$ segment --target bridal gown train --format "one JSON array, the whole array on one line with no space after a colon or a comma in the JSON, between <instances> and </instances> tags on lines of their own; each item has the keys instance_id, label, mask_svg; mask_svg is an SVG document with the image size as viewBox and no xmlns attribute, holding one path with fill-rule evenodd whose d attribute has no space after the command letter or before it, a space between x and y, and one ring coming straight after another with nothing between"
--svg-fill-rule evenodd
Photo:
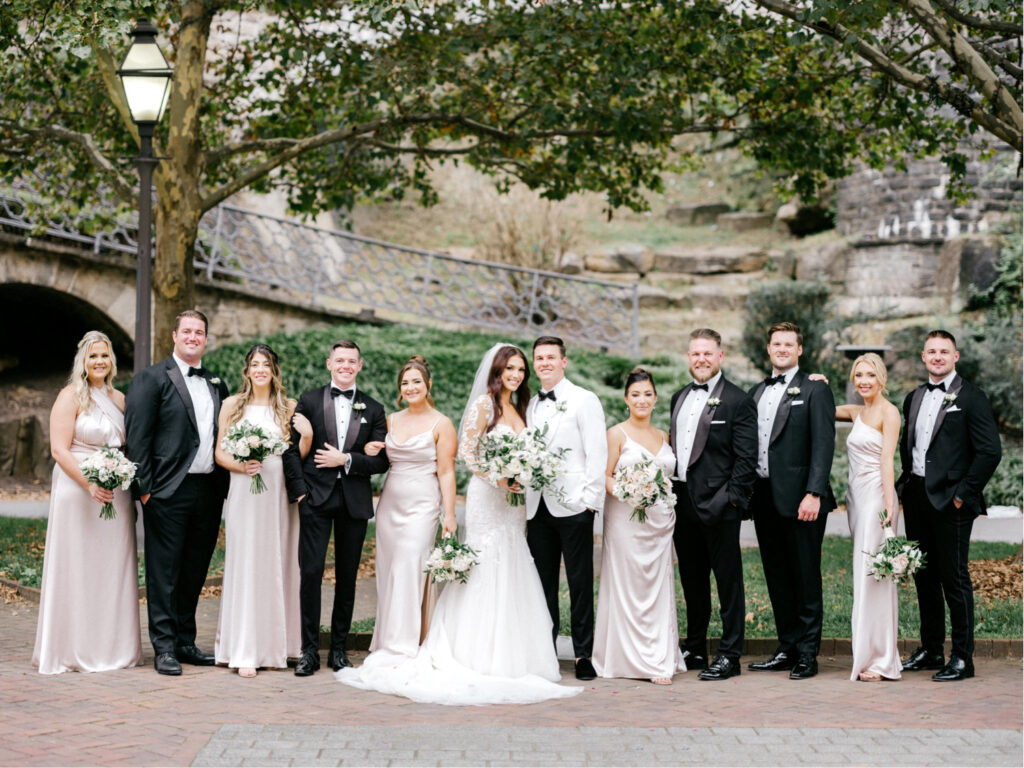
<instances>
[{"instance_id":1,"label":"bridal gown train","mask_svg":"<svg viewBox=\"0 0 1024 768\"><path fill-rule=\"evenodd\" d=\"M114 490L115 518L108 520L100 518L101 505L55 464L46 537L37 631L32 661L42 675L72 671L93 672L137 666L142 662L138 593L138 574L134 511L129 491ZM77 416L70 451L79 462L105 445L121 448L125 437L123 413L101 388L92 388L92 406Z\"/></svg>"},{"instance_id":2,"label":"bridal gown train","mask_svg":"<svg viewBox=\"0 0 1024 768\"><path fill-rule=\"evenodd\" d=\"M877 514L885 507L880 468L883 440L881 432L863 423L858 415L847 440L849 463L849 485L847 499L848 520L853 540L853 607L851 621L853 660L851 680L856 680L860 672L873 673L891 680L900 679L902 670L897 643L898 609L897 587L890 579L876 581L869 571L868 553L876 553L883 543L884 534Z\"/></svg>"},{"instance_id":3,"label":"bridal gown train","mask_svg":"<svg viewBox=\"0 0 1024 768\"><path fill-rule=\"evenodd\" d=\"M418 702L451 705L526 703L572 696L582 692L582 687L558 685L560 670L551 639L551 624L538 575L526 542L526 506L509 506L503 491L474 475L470 480L466 501L465 542L477 552L479 563L472 568L466 583L448 583L438 600L425 642L414 656L383 650L373 652L359 669L344 668L335 674L338 681L359 688L400 695ZM468 428L460 446L460 456L473 468L479 436ZM475 424L477 409L484 408L490 417L490 399L486 395L475 402L466 421ZM494 430L512 430L499 425Z\"/></svg>"}]
</instances>

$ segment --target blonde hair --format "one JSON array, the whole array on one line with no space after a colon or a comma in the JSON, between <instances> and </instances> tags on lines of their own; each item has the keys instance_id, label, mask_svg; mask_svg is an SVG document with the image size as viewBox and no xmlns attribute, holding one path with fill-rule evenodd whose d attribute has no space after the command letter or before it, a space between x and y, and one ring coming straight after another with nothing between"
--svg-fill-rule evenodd
<instances>
[{"instance_id":1,"label":"blonde hair","mask_svg":"<svg viewBox=\"0 0 1024 768\"><path fill-rule=\"evenodd\" d=\"M282 433L285 442L290 441L289 404L280 369L277 355L267 344L256 344L247 353L242 370L242 383L235 406L229 415L227 423L229 427L241 420L246 406L252 402L254 395L252 381L248 373L252 360L256 354L263 354L270 364L271 371L270 392L269 396L275 420Z\"/></svg>"},{"instance_id":2,"label":"blonde hair","mask_svg":"<svg viewBox=\"0 0 1024 768\"><path fill-rule=\"evenodd\" d=\"M397 399L397 405L401 409L404 398L401 393L401 382L406 372L410 370L415 370L421 373L428 388L426 399L430 406L434 407L434 400L431 394L432 384L432 379L427 361L421 355L414 355L405 362L398 373L397 382L399 393Z\"/></svg>"},{"instance_id":3,"label":"blonde hair","mask_svg":"<svg viewBox=\"0 0 1024 768\"><path fill-rule=\"evenodd\" d=\"M876 353L870 352L862 354L855 359L851 368L849 379L851 383L854 382L854 377L857 366L861 363L865 363L869 365L875 374L881 388L881 393L884 397L890 393L886 386L887 382L887 369L882 358Z\"/></svg>"},{"instance_id":4,"label":"blonde hair","mask_svg":"<svg viewBox=\"0 0 1024 768\"><path fill-rule=\"evenodd\" d=\"M107 345L111 364L102 384L106 390L112 389L112 383L117 373L116 358L110 338L101 331L94 330L87 332L79 342L68 381L73 390L80 411L87 411L92 403L91 387L86 362L90 349L93 344L101 342Z\"/></svg>"}]
</instances>

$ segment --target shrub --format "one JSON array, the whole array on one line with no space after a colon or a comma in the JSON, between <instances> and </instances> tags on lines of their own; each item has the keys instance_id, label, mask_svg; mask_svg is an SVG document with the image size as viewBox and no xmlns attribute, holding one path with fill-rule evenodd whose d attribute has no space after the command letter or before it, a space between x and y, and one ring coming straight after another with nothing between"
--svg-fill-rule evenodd
<instances>
[{"instance_id":1,"label":"shrub","mask_svg":"<svg viewBox=\"0 0 1024 768\"><path fill-rule=\"evenodd\" d=\"M766 352L768 328L775 322L786 321L796 323L801 329L803 336L803 353L801 357L801 367L805 369L817 368L820 364L822 353L829 345L827 304L829 299L829 286L819 282L791 280L769 282L755 288L746 297L744 312L744 330L741 342L741 351L759 371L770 372L770 365Z\"/></svg>"},{"instance_id":2,"label":"shrub","mask_svg":"<svg viewBox=\"0 0 1024 768\"><path fill-rule=\"evenodd\" d=\"M1024 491L1022 491L1021 477L1024 472L1024 462L1020 445L1009 445L1003 440L1003 457L993 476L985 488L984 492L986 503L991 506L1013 506L1020 507L1024 506Z\"/></svg>"}]
</instances>

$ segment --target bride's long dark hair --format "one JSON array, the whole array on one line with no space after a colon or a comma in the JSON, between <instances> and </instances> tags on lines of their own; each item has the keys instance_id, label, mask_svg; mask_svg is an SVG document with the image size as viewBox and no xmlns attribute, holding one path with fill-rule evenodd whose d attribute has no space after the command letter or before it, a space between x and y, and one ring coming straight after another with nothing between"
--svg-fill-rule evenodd
<instances>
[{"instance_id":1,"label":"bride's long dark hair","mask_svg":"<svg viewBox=\"0 0 1024 768\"><path fill-rule=\"evenodd\" d=\"M530 376L530 368L523 351L513 346L503 346L495 353L487 379L487 389L492 401L493 409L493 416L486 430L489 431L494 428L502 416L503 408L500 397L502 388L502 375L509 360L514 357L522 359L524 366L524 378L515 392L511 393L510 401L525 424L526 418L526 408L530 398L529 380Z\"/></svg>"}]
</instances>

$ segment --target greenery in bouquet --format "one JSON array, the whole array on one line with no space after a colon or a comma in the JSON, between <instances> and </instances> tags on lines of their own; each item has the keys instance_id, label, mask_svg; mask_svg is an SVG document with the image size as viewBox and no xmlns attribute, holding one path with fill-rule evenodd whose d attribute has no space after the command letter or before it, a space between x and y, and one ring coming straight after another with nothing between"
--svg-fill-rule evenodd
<instances>
[{"instance_id":1,"label":"greenery in bouquet","mask_svg":"<svg viewBox=\"0 0 1024 768\"><path fill-rule=\"evenodd\" d=\"M886 523L888 515L887 510L881 510L878 515L883 524L885 536L882 546L876 553L866 553L868 557L869 572L877 582L887 577L897 584L910 577L925 564L925 556L918 546L918 542L909 540L904 536L895 536L891 524Z\"/></svg>"},{"instance_id":2,"label":"greenery in bouquet","mask_svg":"<svg viewBox=\"0 0 1024 768\"><path fill-rule=\"evenodd\" d=\"M268 435L261 427L246 420L242 420L230 427L221 444L221 448L235 459L243 463L250 461L263 461L267 456L283 454L288 446L287 442L278 437ZM267 489L260 472L251 477L250 492L258 495Z\"/></svg>"},{"instance_id":3,"label":"greenery in bouquet","mask_svg":"<svg viewBox=\"0 0 1024 768\"><path fill-rule=\"evenodd\" d=\"M464 584L467 580L469 573L473 566L478 563L477 554L472 548L465 544L459 542L454 534L443 538L430 554L427 561L425 571L434 583L457 581Z\"/></svg>"},{"instance_id":4,"label":"greenery in bouquet","mask_svg":"<svg viewBox=\"0 0 1024 768\"><path fill-rule=\"evenodd\" d=\"M615 473L613 489L615 497L634 508L630 518L642 523L647 521L647 510L662 500L671 507L675 506L676 498L672 490L671 478L649 457L632 464L618 468Z\"/></svg>"},{"instance_id":5,"label":"greenery in bouquet","mask_svg":"<svg viewBox=\"0 0 1024 768\"><path fill-rule=\"evenodd\" d=\"M91 483L107 490L127 490L134 479L137 465L127 459L123 452L106 444L103 447L81 461L79 465L84 477ZM100 515L102 519L113 519L117 514L112 502L102 504Z\"/></svg>"},{"instance_id":6,"label":"greenery in bouquet","mask_svg":"<svg viewBox=\"0 0 1024 768\"><path fill-rule=\"evenodd\" d=\"M540 428L527 428L517 435L506 432L496 433L492 431L481 438L479 450L481 463L486 472L493 478L501 478L517 482L524 488L540 491L552 485L564 468L564 458L567 448L550 449L547 444L547 424ZM515 507L525 505L525 492L507 491L507 502Z\"/></svg>"}]
</instances>

